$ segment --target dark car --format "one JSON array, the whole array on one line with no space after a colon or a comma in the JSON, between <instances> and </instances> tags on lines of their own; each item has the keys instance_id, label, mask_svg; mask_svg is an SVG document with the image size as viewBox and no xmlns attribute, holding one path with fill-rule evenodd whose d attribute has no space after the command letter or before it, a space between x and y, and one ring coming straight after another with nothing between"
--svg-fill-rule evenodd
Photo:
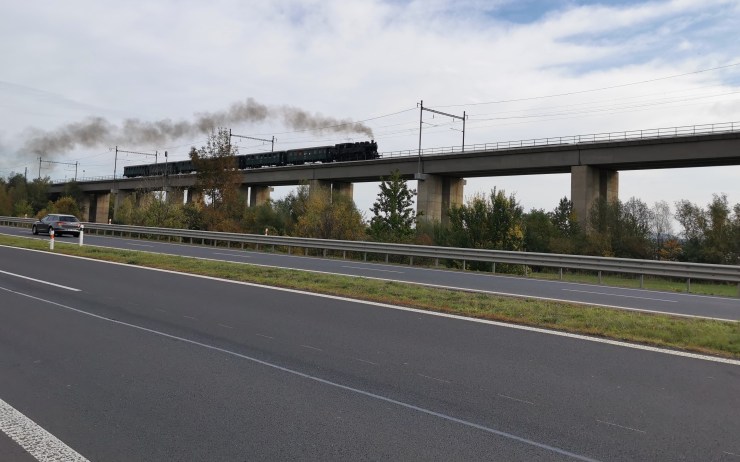
<instances>
[{"instance_id":1,"label":"dark car","mask_svg":"<svg viewBox=\"0 0 740 462\"><path fill-rule=\"evenodd\" d=\"M80 222L74 215L54 214L49 214L44 217L32 225L32 232L34 235L40 232L45 233L49 233L52 228L56 236L61 236L64 234L70 234L76 237L78 237L80 233Z\"/></svg>"}]
</instances>

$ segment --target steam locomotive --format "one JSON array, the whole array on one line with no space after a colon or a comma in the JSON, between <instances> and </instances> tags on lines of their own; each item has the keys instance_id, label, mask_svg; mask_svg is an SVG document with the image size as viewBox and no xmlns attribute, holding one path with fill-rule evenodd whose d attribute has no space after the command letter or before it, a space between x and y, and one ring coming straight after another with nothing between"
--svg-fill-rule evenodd
<instances>
[{"instance_id":1,"label":"steam locomotive","mask_svg":"<svg viewBox=\"0 0 740 462\"><path fill-rule=\"evenodd\" d=\"M300 165L307 163L325 163L377 159L379 155L376 141L335 144L334 146L324 146L256 154L239 155L235 156L239 170L275 166ZM186 160L166 163L125 166L123 175L128 178L148 176L160 176L165 174L172 175L193 173L197 171L191 160Z\"/></svg>"}]
</instances>

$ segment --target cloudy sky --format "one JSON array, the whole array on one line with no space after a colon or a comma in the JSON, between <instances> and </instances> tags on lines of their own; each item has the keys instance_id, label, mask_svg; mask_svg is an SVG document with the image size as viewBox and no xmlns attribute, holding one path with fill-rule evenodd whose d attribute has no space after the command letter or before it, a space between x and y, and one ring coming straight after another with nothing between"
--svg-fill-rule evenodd
<instances>
[{"instance_id":1,"label":"cloudy sky","mask_svg":"<svg viewBox=\"0 0 740 462\"><path fill-rule=\"evenodd\" d=\"M468 115L466 144L693 125L740 122L740 3L735 0L614 1L508 0L362 0L146 1L109 2L72 0L65 2L3 2L0 29L0 177L28 169L29 179L38 175L40 157L51 162L78 163L78 177L113 175L113 146L144 153L168 151L172 160L185 159L190 146L204 144L207 119L252 138L277 138L276 150L366 140L371 132L382 153L418 148L419 103L445 112ZM687 199L706 205L715 193L726 193L732 203L740 203L740 167L620 172L620 198L638 197L649 203ZM465 196L497 187L515 193L525 208L554 208L559 198L570 195L569 175L469 179ZM423 148L459 145L461 122L425 113ZM349 119L359 123L344 130L312 131L285 121L285 112L306 114L321 126ZM377 184L355 185L355 200L366 215L377 193ZM74 166L44 162L40 173L53 179L73 178ZM238 142L241 154L269 150L269 144L243 139ZM122 165L145 163L152 159L129 153L119 157L118 174ZM291 189L277 188L275 198Z\"/></svg>"}]
</instances>

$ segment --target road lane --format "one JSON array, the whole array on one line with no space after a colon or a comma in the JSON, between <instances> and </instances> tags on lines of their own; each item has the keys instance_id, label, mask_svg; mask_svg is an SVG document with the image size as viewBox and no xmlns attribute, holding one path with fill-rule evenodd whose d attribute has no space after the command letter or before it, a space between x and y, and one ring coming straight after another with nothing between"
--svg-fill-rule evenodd
<instances>
[{"instance_id":1,"label":"road lane","mask_svg":"<svg viewBox=\"0 0 740 462\"><path fill-rule=\"evenodd\" d=\"M681 293L653 291L575 283L531 279L483 273L371 263L277 254L215 247L184 245L153 241L143 241L106 236L87 235L84 240L87 244L176 255L311 271L408 282L455 289L473 290L496 294L557 300L634 310L740 321L740 298L715 297ZM0 227L1 231L14 235L29 237L28 230L22 228Z\"/></svg>"},{"instance_id":2,"label":"road lane","mask_svg":"<svg viewBox=\"0 0 740 462\"><path fill-rule=\"evenodd\" d=\"M0 397L61 432L61 439L92 460L197 458L215 450L222 460L286 458L352 458L556 460L569 458L549 447L587 458L606 460L673 460L679 457L718 461L724 452L737 451L739 396L738 366L678 357L422 314L339 300L0 247L0 270L22 272L32 278L65 284L75 277L81 293L0 274L1 299ZM39 299L47 300L107 318L95 318ZM473 431L465 422L483 427Z\"/></svg>"}]
</instances>

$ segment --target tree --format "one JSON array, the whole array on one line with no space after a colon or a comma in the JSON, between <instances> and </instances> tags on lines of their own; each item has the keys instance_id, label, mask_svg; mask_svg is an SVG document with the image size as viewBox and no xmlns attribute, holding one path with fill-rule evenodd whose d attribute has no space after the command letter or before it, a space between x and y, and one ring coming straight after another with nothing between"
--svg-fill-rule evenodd
<instances>
[{"instance_id":1,"label":"tree","mask_svg":"<svg viewBox=\"0 0 740 462\"><path fill-rule=\"evenodd\" d=\"M240 231L240 223L246 206L246 201L239 193L240 181L240 173L237 168L237 159L238 149L230 144L230 132L222 127L210 134L206 144L199 149L191 148L190 158L197 170L196 188L205 194L207 205L203 212L203 218L206 226L209 230L222 231Z\"/></svg>"},{"instance_id":2,"label":"tree","mask_svg":"<svg viewBox=\"0 0 740 462\"><path fill-rule=\"evenodd\" d=\"M406 180L402 178L401 173L397 170L392 173L390 177L381 179L380 188L377 199L372 208L373 216L367 233L376 241L393 242L410 242L414 235L414 226L416 219L415 212L413 208L413 201L416 191L409 189Z\"/></svg>"},{"instance_id":3,"label":"tree","mask_svg":"<svg viewBox=\"0 0 740 462\"><path fill-rule=\"evenodd\" d=\"M328 188L322 187L316 187L311 190L309 194L300 195L306 202L296 207L303 212L297 217L296 232L298 236L324 239L357 240L363 239L365 226L362 215L356 207L351 198L340 194L332 194Z\"/></svg>"},{"instance_id":4,"label":"tree","mask_svg":"<svg viewBox=\"0 0 740 462\"><path fill-rule=\"evenodd\" d=\"M653 255L650 237L650 228L651 216L650 211L646 204L638 199L632 197L628 202L602 200L596 203L589 215L591 228L586 237L586 253L601 256L611 256L627 258L649 258Z\"/></svg>"},{"instance_id":5,"label":"tree","mask_svg":"<svg viewBox=\"0 0 740 462\"><path fill-rule=\"evenodd\" d=\"M524 248L529 252L550 252L551 241L555 238L557 231L556 227L553 223L548 213L541 209L533 209L524 216Z\"/></svg>"},{"instance_id":6,"label":"tree","mask_svg":"<svg viewBox=\"0 0 740 462\"><path fill-rule=\"evenodd\" d=\"M4 179L0 178L0 215L4 216L8 216L12 214L13 210L13 206L12 199L8 191L8 186Z\"/></svg>"},{"instance_id":7,"label":"tree","mask_svg":"<svg viewBox=\"0 0 740 462\"><path fill-rule=\"evenodd\" d=\"M654 205L651 211L651 224L650 226L656 242L656 249L662 249L665 242L673 234L672 223L672 215L670 205L665 201L657 201Z\"/></svg>"},{"instance_id":8,"label":"tree","mask_svg":"<svg viewBox=\"0 0 740 462\"><path fill-rule=\"evenodd\" d=\"M706 210L686 200L676 202L676 217L683 229L684 243L683 247L684 253L683 258L689 261L706 263L727 264L740 264L740 203L731 208L726 195L715 195Z\"/></svg>"},{"instance_id":9,"label":"tree","mask_svg":"<svg viewBox=\"0 0 740 462\"><path fill-rule=\"evenodd\" d=\"M55 201L49 211L55 213L66 214L73 215L79 217L80 211L77 202L74 198L68 196L64 196Z\"/></svg>"},{"instance_id":10,"label":"tree","mask_svg":"<svg viewBox=\"0 0 740 462\"><path fill-rule=\"evenodd\" d=\"M524 241L523 226L523 210L516 200L514 195L506 196L504 191L494 189L488 197L477 195L471 198L466 204L452 207L448 210L449 222L449 244L460 247L497 249L508 250L520 250Z\"/></svg>"},{"instance_id":11,"label":"tree","mask_svg":"<svg viewBox=\"0 0 740 462\"><path fill-rule=\"evenodd\" d=\"M567 197L562 197L557 206L549 215L551 221L555 229L554 234L550 240L549 245L549 251L562 254L570 254L579 253L584 242L583 230L577 219L573 204Z\"/></svg>"}]
</instances>

